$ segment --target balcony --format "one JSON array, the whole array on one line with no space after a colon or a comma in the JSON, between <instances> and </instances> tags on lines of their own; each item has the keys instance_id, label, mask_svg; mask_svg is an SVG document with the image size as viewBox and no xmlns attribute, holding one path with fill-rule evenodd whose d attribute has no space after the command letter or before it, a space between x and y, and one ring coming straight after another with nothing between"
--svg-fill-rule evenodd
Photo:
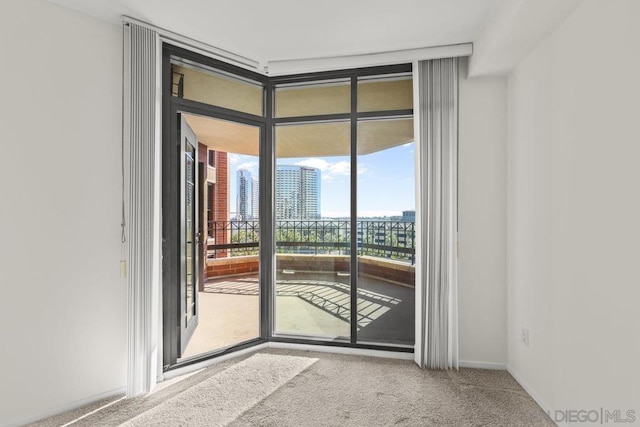
<instances>
[{"instance_id":1,"label":"balcony","mask_svg":"<svg viewBox=\"0 0 640 427\"><path fill-rule=\"evenodd\" d=\"M332 340L349 340L351 315L350 304L350 249L351 229L349 220L298 220L294 221L276 221L276 331L286 335L309 336ZM210 221L208 229L208 239L205 282L200 287L200 323L187 349L185 357L216 348L221 348L256 337L259 329L259 311L258 255L260 228L258 221ZM415 222L375 220L363 220L356 223L358 258L357 322L359 342L412 345L414 332L415 238ZM232 319L244 319L238 323Z\"/></svg>"}]
</instances>

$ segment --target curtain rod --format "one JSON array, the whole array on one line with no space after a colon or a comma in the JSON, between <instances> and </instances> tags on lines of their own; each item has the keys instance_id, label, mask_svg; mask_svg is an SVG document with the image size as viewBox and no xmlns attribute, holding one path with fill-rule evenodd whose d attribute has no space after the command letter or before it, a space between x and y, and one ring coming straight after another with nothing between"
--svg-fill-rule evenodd
<instances>
[{"instance_id":1,"label":"curtain rod","mask_svg":"<svg viewBox=\"0 0 640 427\"><path fill-rule=\"evenodd\" d=\"M309 58L289 59L268 61L266 67L261 68L259 61L196 40L128 16L123 16L123 23L127 25L131 23L156 31L162 40L212 58L221 60L264 75L275 76L366 67L407 63L420 60L436 59L469 56L473 53L473 43L465 43L370 53L350 55Z\"/></svg>"},{"instance_id":2,"label":"curtain rod","mask_svg":"<svg viewBox=\"0 0 640 427\"><path fill-rule=\"evenodd\" d=\"M221 60L259 73L264 74L262 70L259 70L260 62L255 60L196 40L176 33L166 29L147 23L128 16L123 16L123 22L126 26L131 23L154 31L158 33L161 39L178 46L185 48L212 58Z\"/></svg>"},{"instance_id":3,"label":"curtain rod","mask_svg":"<svg viewBox=\"0 0 640 427\"><path fill-rule=\"evenodd\" d=\"M470 56L473 51L473 43L457 44L409 49L351 55L316 58L308 58L268 61L268 75L275 76L312 72L366 67L407 63L419 60L437 59Z\"/></svg>"}]
</instances>

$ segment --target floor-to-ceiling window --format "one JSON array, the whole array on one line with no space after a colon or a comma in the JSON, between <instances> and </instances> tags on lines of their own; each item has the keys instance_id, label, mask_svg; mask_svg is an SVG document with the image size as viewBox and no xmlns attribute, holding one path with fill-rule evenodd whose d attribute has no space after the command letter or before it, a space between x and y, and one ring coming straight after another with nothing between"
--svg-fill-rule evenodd
<instances>
[{"instance_id":1,"label":"floor-to-ceiling window","mask_svg":"<svg viewBox=\"0 0 640 427\"><path fill-rule=\"evenodd\" d=\"M311 75L273 78L275 175L275 246L274 339L288 341L319 341L367 347L389 346L411 348L414 338L414 230L415 194L414 173L412 76L409 66L394 66L372 69L341 71Z\"/></svg>"},{"instance_id":2,"label":"floor-to-ceiling window","mask_svg":"<svg viewBox=\"0 0 640 427\"><path fill-rule=\"evenodd\" d=\"M415 230L415 171L412 109L413 105L413 84L411 72L385 75L367 75L358 78L358 93L357 112L365 114L358 117L357 128L357 161L359 172L357 179L358 269L357 283L358 295L358 333L357 342L391 345L410 345L414 344Z\"/></svg>"},{"instance_id":3,"label":"floor-to-ceiling window","mask_svg":"<svg viewBox=\"0 0 640 427\"><path fill-rule=\"evenodd\" d=\"M413 111L411 65L402 65L296 76L268 78L178 49L167 47L164 53L163 239L163 271L165 367L176 366L269 340L324 343L349 346L412 350L414 331L414 198ZM191 185L185 185L184 172L188 168Z\"/></svg>"},{"instance_id":4,"label":"floor-to-ceiling window","mask_svg":"<svg viewBox=\"0 0 640 427\"><path fill-rule=\"evenodd\" d=\"M349 77L328 80L298 83L282 83L275 86L274 107L276 123L275 130L275 205L276 243L275 322L274 334L346 342L350 342L351 328L351 311L350 206L351 194L350 175L351 143L350 118L341 116L350 113L351 83Z\"/></svg>"}]
</instances>

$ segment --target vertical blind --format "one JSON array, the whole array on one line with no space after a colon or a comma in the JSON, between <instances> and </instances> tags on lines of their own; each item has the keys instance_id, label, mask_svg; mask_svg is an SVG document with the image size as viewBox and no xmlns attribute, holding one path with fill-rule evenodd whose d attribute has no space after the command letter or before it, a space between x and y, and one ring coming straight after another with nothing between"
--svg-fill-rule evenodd
<instances>
[{"instance_id":1,"label":"vertical blind","mask_svg":"<svg viewBox=\"0 0 640 427\"><path fill-rule=\"evenodd\" d=\"M156 374L154 360L151 350L156 340L153 313L154 290L155 238L154 227L157 223L154 210L156 199L155 183L157 158L156 154L156 93L157 51L158 36L155 31L128 22L124 27L124 40L123 77L124 83L123 156L126 187L124 199L126 208L125 232L128 267L127 283L128 287L128 350L127 397L149 392L155 381Z\"/></svg>"},{"instance_id":2,"label":"vertical blind","mask_svg":"<svg viewBox=\"0 0 640 427\"><path fill-rule=\"evenodd\" d=\"M457 277L457 183L458 101L458 58L419 61L417 73L419 130L419 174L420 190L418 200L421 229L418 245L421 249L419 289L416 294L418 307L416 362L422 367L430 369L458 369Z\"/></svg>"}]
</instances>

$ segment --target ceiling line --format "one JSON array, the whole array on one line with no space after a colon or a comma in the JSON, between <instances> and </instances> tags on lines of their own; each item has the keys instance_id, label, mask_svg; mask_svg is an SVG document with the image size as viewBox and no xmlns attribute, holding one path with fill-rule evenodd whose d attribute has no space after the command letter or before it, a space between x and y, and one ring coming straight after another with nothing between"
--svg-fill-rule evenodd
<instances>
[{"instance_id":1,"label":"ceiling line","mask_svg":"<svg viewBox=\"0 0 640 427\"><path fill-rule=\"evenodd\" d=\"M131 17L124 15L123 22L125 25L131 23L150 29L158 33L161 39L184 48L188 49L212 58L221 60L261 74L265 74L259 67L260 63L256 60L214 46L176 33Z\"/></svg>"},{"instance_id":2,"label":"ceiling line","mask_svg":"<svg viewBox=\"0 0 640 427\"><path fill-rule=\"evenodd\" d=\"M331 56L297 59L291 59L267 61L267 66L261 67L259 61L214 46L128 16L124 15L123 20L124 24L132 23L156 31L163 40L198 53L242 67L266 76L280 76L310 72L324 71L406 63L421 60L468 56L473 53L473 43L461 43L448 45L424 47L349 55Z\"/></svg>"},{"instance_id":3,"label":"ceiling line","mask_svg":"<svg viewBox=\"0 0 640 427\"><path fill-rule=\"evenodd\" d=\"M470 56L473 52L473 42L455 44L386 51L347 55L267 61L268 75L275 76L322 71L336 70L406 63L421 60L437 59Z\"/></svg>"}]
</instances>

